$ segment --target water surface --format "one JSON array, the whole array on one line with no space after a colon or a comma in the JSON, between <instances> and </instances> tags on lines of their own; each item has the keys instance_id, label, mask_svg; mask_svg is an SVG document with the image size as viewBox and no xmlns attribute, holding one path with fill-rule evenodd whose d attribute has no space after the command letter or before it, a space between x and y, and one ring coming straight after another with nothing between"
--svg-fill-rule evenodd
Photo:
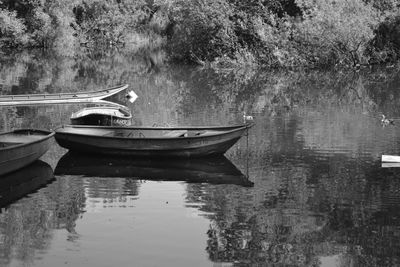
<instances>
[{"instance_id":1,"label":"water surface","mask_svg":"<svg viewBox=\"0 0 400 267\"><path fill-rule=\"evenodd\" d=\"M139 55L95 54L79 58L58 58L47 55L26 53L3 58L0 70L1 94L9 94L93 90L127 82L139 97L135 103L127 103L122 93L112 100L128 105L134 115L134 125L221 125L241 123L243 113L253 115L256 125L222 159L216 160L170 162L163 164L109 158L97 159L70 155L55 143L39 162L1 180L0 247L0 266L305 266L395 266L400 264L400 170L396 168L382 168L379 157L383 154L400 155L399 122L384 128L379 121L382 113L392 118L400 118L399 71L392 69L364 70L358 73L324 72L280 72L224 69L216 70L164 64L163 52L148 52ZM69 121L69 116L83 105L58 105L52 106L1 108L0 130L22 127L54 128Z\"/></svg>"}]
</instances>

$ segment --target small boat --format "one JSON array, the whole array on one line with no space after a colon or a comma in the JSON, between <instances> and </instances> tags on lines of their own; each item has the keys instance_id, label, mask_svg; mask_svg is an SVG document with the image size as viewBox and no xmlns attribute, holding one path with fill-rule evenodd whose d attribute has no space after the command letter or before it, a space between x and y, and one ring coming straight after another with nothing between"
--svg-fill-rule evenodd
<instances>
[{"instance_id":1,"label":"small boat","mask_svg":"<svg viewBox=\"0 0 400 267\"><path fill-rule=\"evenodd\" d=\"M57 104L80 103L89 103L96 102L120 92L128 87L127 83L126 85L122 85L113 87L107 89L96 91L79 92L75 92L52 94L31 94L9 95L0 95L0 106L30 105L43 104Z\"/></svg>"},{"instance_id":2,"label":"small boat","mask_svg":"<svg viewBox=\"0 0 400 267\"><path fill-rule=\"evenodd\" d=\"M0 176L19 169L31 163L39 158L49 149L54 132L34 129L21 129L0 134Z\"/></svg>"},{"instance_id":3,"label":"small boat","mask_svg":"<svg viewBox=\"0 0 400 267\"><path fill-rule=\"evenodd\" d=\"M400 156L388 155L382 155L382 162L391 163L400 163Z\"/></svg>"},{"instance_id":4,"label":"small boat","mask_svg":"<svg viewBox=\"0 0 400 267\"><path fill-rule=\"evenodd\" d=\"M97 156L89 157L75 153L68 152L58 161L55 171L55 175L79 175L87 177L125 177L130 179L143 180L168 181L184 181L188 183L232 184L249 187L254 185L235 165L224 156L208 158L182 159L166 158L162 159L130 158L126 158L111 156Z\"/></svg>"},{"instance_id":5,"label":"small boat","mask_svg":"<svg viewBox=\"0 0 400 267\"><path fill-rule=\"evenodd\" d=\"M91 153L113 155L154 157L199 157L213 155L222 155L241 138L253 124L243 124L243 125L220 127L126 127L66 125L56 129L55 139L59 145L71 151L78 151L84 153Z\"/></svg>"},{"instance_id":6,"label":"small boat","mask_svg":"<svg viewBox=\"0 0 400 267\"><path fill-rule=\"evenodd\" d=\"M127 108L123 108L116 106L96 106L94 107L87 107L80 110L72 114L70 119L72 125L88 125L117 126L125 126L130 125L132 116L130 112Z\"/></svg>"},{"instance_id":7,"label":"small boat","mask_svg":"<svg viewBox=\"0 0 400 267\"><path fill-rule=\"evenodd\" d=\"M41 188L55 180L53 170L50 165L40 160L36 160L31 164L14 172L1 176L0 177L0 208L7 206L12 203Z\"/></svg>"}]
</instances>

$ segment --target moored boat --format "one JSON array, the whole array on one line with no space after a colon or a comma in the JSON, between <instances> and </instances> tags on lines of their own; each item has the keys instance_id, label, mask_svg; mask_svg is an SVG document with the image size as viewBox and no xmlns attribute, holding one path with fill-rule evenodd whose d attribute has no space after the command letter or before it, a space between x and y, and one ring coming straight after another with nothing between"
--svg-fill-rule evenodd
<instances>
[{"instance_id":1,"label":"moored boat","mask_svg":"<svg viewBox=\"0 0 400 267\"><path fill-rule=\"evenodd\" d=\"M9 132L1 133L0 136L0 176L19 169L31 163L39 158L49 149L54 132L35 129L20 129Z\"/></svg>"},{"instance_id":2,"label":"moored boat","mask_svg":"<svg viewBox=\"0 0 400 267\"><path fill-rule=\"evenodd\" d=\"M126 127L66 125L56 129L55 139L59 145L71 151L78 151L84 153L93 153L113 155L154 157L199 157L213 155L222 155L242 137L253 124L245 124L241 125L220 127Z\"/></svg>"},{"instance_id":3,"label":"moored boat","mask_svg":"<svg viewBox=\"0 0 400 267\"><path fill-rule=\"evenodd\" d=\"M130 112L127 108L123 108L116 106L97 106L93 107L87 107L80 110L76 112L71 115L70 120L72 125L91 125L114 126L125 126L130 125L132 116Z\"/></svg>"},{"instance_id":4,"label":"moored boat","mask_svg":"<svg viewBox=\"0 0 400 267\"><path fill-rule=\"evenodd\" d=\"M97 102L103 99L118 93L128 88L128 84L112 87L107 89L95 91L78 92L74 92L51 94L31 94L9 95L0 95L0 106L30 105L45 104L57 104L80 103L88 103Z\"/></svg>"},{"instance_id":5,"label":"moored boat","mask_svg":"<svg viewBox=\"0 0 400 267\"><path fill-rule=\"evenodd\" d=\"M90 157L69 152L58 161L55 171L55 175L78 175L88 177L119 177L140 180L171 181L184 181L188 183L232 184L249 187L254 185L235 165L224 156L208 158L182 159L171 158L161 159L133 158L129 158L110 156L94 156Z\"/></svg>"}]
</instances>

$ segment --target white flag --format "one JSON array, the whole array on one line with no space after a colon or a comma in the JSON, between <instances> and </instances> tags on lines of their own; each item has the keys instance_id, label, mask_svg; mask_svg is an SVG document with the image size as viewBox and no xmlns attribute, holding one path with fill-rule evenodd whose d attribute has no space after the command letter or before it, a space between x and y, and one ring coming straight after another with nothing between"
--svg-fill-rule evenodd
<instances>
[{"instance_id":1,"label":"white flag","mask_svg":"<svg viewBox=\"0 0 400 267\"><path fill-rule=\"evenodd\" d=\"M138 97L135 92L131 90L131 91L128 92L127 95L126 95L130 102L133 103Z\"/></svg>"}]
</instances>

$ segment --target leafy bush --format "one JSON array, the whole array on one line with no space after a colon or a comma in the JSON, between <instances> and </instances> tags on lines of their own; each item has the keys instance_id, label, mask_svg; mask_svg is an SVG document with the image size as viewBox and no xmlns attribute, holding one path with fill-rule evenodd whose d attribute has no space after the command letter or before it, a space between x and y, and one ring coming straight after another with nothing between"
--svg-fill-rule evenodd
<instances>
[{"instance_id":1,"label":"leafy bush","mask_svg":"<svg viewBox=\"0 0 400 267\"><path fill-rule=\"evenodd\" d=\"M169 48L172 58L179 60L199 62L206 61L212 61L217 57L223 55L232 55L235 51L238 44L236 36L234 32L233 25L229 18L233 15L233 9L231 5L223 0L198 0L192 1L178 0L171 12L171 16L176 25L174 32L169 44Z\"/></svg>"},{"instance_id":2,"label":"leafy bush","mask_svg":"<svg viewBox=\"0 0 400 267\"><path fill-rule=\"evenodd\" d=\"M256 33L262 42L263 52L259 57L261 64L271 67L294 67L305 64L301 49L298 40L299 39L295 19L288 17L280 18L270 12L269 23L259 20L254 22Z\"/></svg>"},{"instance_id":3,"label":"leafy bush","mask_svg":"<svg viewBox=\"0 0 400 267\"><path fill-rule=\"evenodd\" d=\"M27 45L36 47L55 48L60 51L70 50L74 48L78 41L83 44L88 44L93 47L99 44L106 45L124 44L126 36L140 28L142 22L146 22L150 12L148 1L144 0L131 1L127 0L112 1L90 0L71 0L67 1L61 0L5 0L0 2L2 23L1 25L2 29L3 44L12 47L19 45Z\"/></svg>"},{"instance_id":4,"label":"leafy bush","mask_svg":"<svg viewBox=\"0 0 400 267\"><path fill-rule=\"evenodd\" d=\"M100 44L113 45L122 44L125 42L124 38L132 31L138 30L140 23L145 20L147 15L146 10L147 5L144 0L131 1L125 0L118 1L117 3L105 1L94 0L90 1L86 1L79 5L75 9L75 13L77 17L77 23L79 27L79 33L83 38L81 39L82 43Z\"/></svg>"},{"instance_id":5,"label":"leafy bush","mask_svg":"<svg viewBox=\"0 0 400 267\"><path fill-rule=\"evenodd\" d=\"M31 18L28 18L28 24L30 27L32 32L31 37L31 42L33 46L50 47L54 38L55 32L52 23L52 18L48 13L44 12L42 8L35 8L32 12L33 14Z\"/></svg>"},{"instance_id":6,"label":"leafy bush","mask_svg":"<svg viewBox=\"0 0 400 267\"><path fill-rule=\"evenodd\" d=\"M345 65L350 66L399 60L400 51L399 45L400 5L399 0L233 0L121 0L113 1L91 0L2 0L0 4L0 46L12 48L17 47L36 47L53 48L65 54L69 54L79 46L93 48L124 47L135 51L144 46L160 46L167 39L166 49L173 60L227 67L247 63L256 63L263 66L274 67L295 67L300 66L313 67Z\"/></svg>"},{"instance_id":7,"label":"leafy bush","mask_svg":"<svg viewBox=\"0 0 400 267\"><path fill-rule=\"evenodd\" d=\"M5 47L14 47L24 45L28 42L29 38L25 33L26 27L21 19L17 18L16 12L12 12L4 9L0 9L0 46Z\"/></svg>"},{"instance_id":8,"label":"leafy bush","mask_svg":"<svg viewBox=\"0 0 400 267\"><path fill-rule=\"evenodd\" d=\"M53 23L55 31L54 32L54 37L52 46L59 54L64 55L68 55L74 52L76 44L75 32L71 25L73 25L75 21L73 15L71 6L69 6L68 2L60 2L52 5L49 11L53 19Z\"/></svg>"},{"instance_id":9,"label":"leafy bush","mask_svg":"<svg viewBox=\"0 0 400 267\"><path fill-rule=\"evenodd\" d=\"M375 33L375 37L371 43L371 53L373 56L376 63L389 62L394 62L400 58L400 16L392 16L388 17L380 24Z\"/></svg>"},{"instance_id":10,"label":"leafy bush","mask_svg":"<svg viewBox=\"0 0 400 267\"><path fill-rule=\"evenodd\" d=\"M367 57L365 52L368 44L374 37L374 30L380 21L379 13L371 4L367 4L360 0L297 0L298 5L303 9L303 22L298 25L300 41L304 47L308 47L307 52L314 60L318 64L328 64L326 65L339 64L354 65L368 63L369 58Z\"/></svg>"},{"instance_id":11,"label":"leafy bush","mask_svg":"<svg viewBox=\"0 0 400 267\"><path fill-rule=\"evenodd\" d=\"M286 13L286 9L290 10L294 14L300 13L300 10L294 2L294 0L277 0L267 1L251 0L247 1L233 0L220 0L216 1L206 0L187 1L179 0L174 3L171 14L172 20L175 26L172 41L168 44L170 53L174 59L198 62L218 60L226 62L230 60L234 63L247 63L248 60L265 59L269 62L272 49L269 43L265 43L265 36L260 36L260 27L268 26L272 25L271 17L282 16Z\"/></svg>"}]
</instances>

